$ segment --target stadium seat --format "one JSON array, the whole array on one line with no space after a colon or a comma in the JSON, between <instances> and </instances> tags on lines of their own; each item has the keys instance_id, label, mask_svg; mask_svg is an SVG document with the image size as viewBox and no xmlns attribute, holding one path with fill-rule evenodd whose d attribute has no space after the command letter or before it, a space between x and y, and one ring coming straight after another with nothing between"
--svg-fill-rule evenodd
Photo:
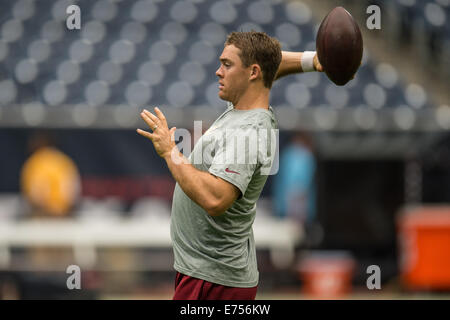
<instances>
[{"instance_id":1,"label":"stadium seat","mask_svg":"<svg viewBox=\"0 0 450 320\"><path fill-rule=\"evenodd\" d=\"M179 108L206 106L221 109L226 104L217 97L218 87L215 71L219 65L218 59L227 34L234 30L251 31L264 31L280 40L283 49L292 51L315 50L315 39L319 22L314 20L311 9L304 2L219 0L209 1L155 1L143 0L121 1L102 0L98 1L80 0L76 3L82 10L82 30L68 30L65 25L66 9L72 2L67 0L44 3L28 0L5 0L0 15L0 70L5 74L0 82L0 105L5 106L38 102L45 106L70 106L85 105L96 108L111 105L128 105L136 107L158 105ZM364 105L375 108L385 108L407 105L414 108L430 105L417 86L402 82L401 76L394 66L373 60L367 54L365 61L354 80L342 88L334 86L323 74L302 74L287 82L283 79L275 83L271 99L272 106L284 106L296 109L308 107L326 106L340 108ZM427 32L435 32L438 37L449 37L448 4L445 0L428 1L396 0L397 7L409 14L404 19L423 18Z\"/></svg>"}]
</instances>

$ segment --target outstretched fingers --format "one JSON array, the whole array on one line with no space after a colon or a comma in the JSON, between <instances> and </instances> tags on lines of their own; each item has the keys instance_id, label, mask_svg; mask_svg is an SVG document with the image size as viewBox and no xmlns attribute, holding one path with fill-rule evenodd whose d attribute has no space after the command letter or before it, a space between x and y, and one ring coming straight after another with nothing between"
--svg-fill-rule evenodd
<instances>
[{"instance_id":1,"label":"outstretched fingers","mask_svg":"<svg viewBox=\"0 0 450 320\"><path fill-rule=\"evenodd\" d=\"M150 128L153 128L155 125L155 121L151 119L151 116L150 116L148 111L146 110L145 110L141 112L141 117Z\"/></svg>"},{"instance_id":2,"label":"outstretched fingers","mask_svg":"<svg viewBox=\"0 0 450 320\"><path fill-rule=\"evenodd\" d=\"M158 119L167 127L167 124L166 119L164 115L160 110L158 107L155 107L154 109Z\"/></svg>"},{"instance_id":3,"label":"outstretched fingers","mask_svg":"<svg viewBox=\"0 0 450 320\"><path fill-rule=\"evenodd\" d=\"M149 132L142 130L138 128L136 131L137 131L137 133L144 137L145 137L151 140L153 139L153 134L152 134Z\"/></svg>"},{"instance_id":4,"label":"outstretched fingers","mask_svg":"<svg viewBox=\"0 0 450 320\"><path fill-rule=\"evenodd\" d=\"M158 124L159 120L155 115L146 109L143 110L144 114L152 120L154 124Z\"/></svg>"}]
</instances>

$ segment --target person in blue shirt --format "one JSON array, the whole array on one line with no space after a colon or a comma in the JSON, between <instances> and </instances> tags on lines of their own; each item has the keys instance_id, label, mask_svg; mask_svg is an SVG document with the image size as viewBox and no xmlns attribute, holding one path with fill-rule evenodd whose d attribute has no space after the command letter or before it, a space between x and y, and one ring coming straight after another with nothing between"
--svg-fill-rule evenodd
<instances>
[{"instance_id":1,"label":"person in blue shirt","mask_svg":"<svg viewBox=\"0 0 450 320\"><path fill-rule=\"evenodd\" d=\"M281 152L280 159L279 171L274 180L274 215L280 218L290 218L298 221L304 225L308 225L312 223L316 215L316 187L315 182L316 162L310 137L301 131L295 131L292 136L289 145Z\"/></svg>"}]
</instances>

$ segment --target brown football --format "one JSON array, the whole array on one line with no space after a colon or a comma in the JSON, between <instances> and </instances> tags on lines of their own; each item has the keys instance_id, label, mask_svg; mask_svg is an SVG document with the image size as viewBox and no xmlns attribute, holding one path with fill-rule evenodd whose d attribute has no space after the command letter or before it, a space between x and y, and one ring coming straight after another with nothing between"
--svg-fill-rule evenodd
<instances>
[{"instance_id":1,"label":"brown football","mask_svg":"<svg viewBox=\"0 0 450 320\"><path fill-rule=\"evenodd\" d=\"M350 81L360 66L363 53L363 39L359 27L349 12L342 7L337 7L330 11L322 21L317 34L316 41L316 49L318 58L326 73L329 79L337 85L341 86Z\"/></svg>"}]
</instances>

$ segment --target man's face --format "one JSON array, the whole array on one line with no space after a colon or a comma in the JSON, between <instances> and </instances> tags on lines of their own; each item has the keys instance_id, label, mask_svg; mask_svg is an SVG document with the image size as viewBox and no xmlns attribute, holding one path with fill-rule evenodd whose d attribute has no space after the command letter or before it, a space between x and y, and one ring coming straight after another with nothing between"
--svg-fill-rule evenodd
<instances>
[{"instance_id":1,"label":"man's face","mask_svg":"<svg viewBox=\"0 0 450 320\"><path fill-rule=\"evenodd\" d=\"M219 97L223 100L229 101L236 104L247 89L249 84L250 67L244 68L241 60L239 54L241 50L233 45L226 45L219 59L221 64L219 68L216 72L216 74L219 78Z\"/></svg>"}]
</instances>

